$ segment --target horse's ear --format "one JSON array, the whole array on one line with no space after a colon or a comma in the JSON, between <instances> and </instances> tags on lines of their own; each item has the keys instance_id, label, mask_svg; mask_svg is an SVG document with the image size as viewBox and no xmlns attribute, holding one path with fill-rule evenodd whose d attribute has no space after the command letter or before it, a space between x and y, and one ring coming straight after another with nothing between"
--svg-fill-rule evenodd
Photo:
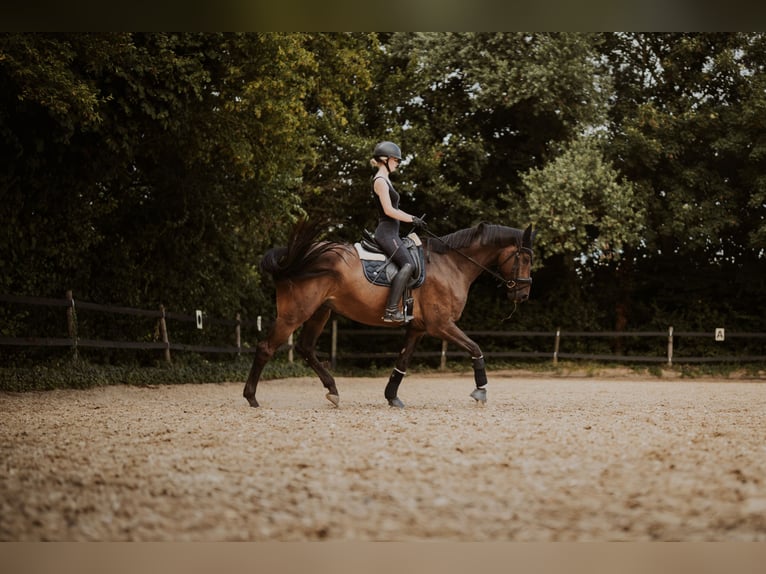
<instances>
[{"instance_id":1,"label":"horse's ear","mask_svg":"<svg viewBox=\"0 0 766 574\"><path fill-rule=\"evenodd\" d=\"M522 248L532 249L532 237L533 231L531 223L526 229L523 234L522 239Z\"/></svg>"}]
</instances>

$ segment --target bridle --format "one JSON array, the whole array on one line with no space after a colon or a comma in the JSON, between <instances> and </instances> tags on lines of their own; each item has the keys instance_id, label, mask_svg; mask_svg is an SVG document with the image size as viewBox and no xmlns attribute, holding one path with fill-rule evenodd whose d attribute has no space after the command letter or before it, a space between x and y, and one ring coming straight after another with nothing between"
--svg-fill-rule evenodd
<instances>
[{"instance_id":1,"label":"bridle","mask_svg":"<svg viewBox=\"0 0 766 574\"><path fill-rule=\"evenodd\" d=\"M496 274L490 271L493 275L500 278L508 291L514 291L532 284L532 277L522 278L518 277L520 269L520 264L519 260L521 254L529 255L531 261L534 252L529 248L525 247L521 247L514 252L508 255L498 266L501 271L503 267L511 258L515 259L513 266L511 270L513 277L507 280L498 273Z\"/></svg>"}]
</instances>

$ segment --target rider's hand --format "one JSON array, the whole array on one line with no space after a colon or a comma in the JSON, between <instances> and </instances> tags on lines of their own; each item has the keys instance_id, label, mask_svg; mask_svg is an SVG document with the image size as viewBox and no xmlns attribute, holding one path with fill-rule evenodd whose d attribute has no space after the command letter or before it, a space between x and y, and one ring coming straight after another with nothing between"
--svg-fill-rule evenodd
<instances>
[{"instance_id":1,"label":"rider's hand","mask_svg":"<svg viewBox=\"0 0 766 574\"><path fill-rule=\"evenodd\" d=\"M416 229L427 229L427 225L425 221L417 216L413 216L412 221L412 223Z\"/></svg>"}]
</instances>

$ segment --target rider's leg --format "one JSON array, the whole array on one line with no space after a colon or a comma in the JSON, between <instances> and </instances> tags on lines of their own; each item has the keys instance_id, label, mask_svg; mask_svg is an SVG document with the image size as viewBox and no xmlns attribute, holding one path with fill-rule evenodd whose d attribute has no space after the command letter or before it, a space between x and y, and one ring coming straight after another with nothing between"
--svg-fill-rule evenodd
<instances>
[{"instance_id":1,"label":"rider's leg","mask_svg":"<svg viewBox=\"0 0 766 574\"><path fill-rule=\"evenodd\" d=\"M412 274L413 266L411 263L407 263L401 267L392 282L384 314L383 319L387 322L403 322L405 319L404 313L398 307L407 284Z\"/></svg>"},{"instance_id":2,"label":"rider's leg","mask_svg":"<svg viewBox=\"0 0 766 574\"><path fill-rule=\"evenodd\" d=\"M399 225L390 226L383 222L376 229L376 239L388 256L391 262L397 266L399 270L393 279L384 313L383 320L387 322L402 322L406 319L403 312L399 310L399 303L415 266L413 261L398 235Z\"/></svg>"}]
</instances>

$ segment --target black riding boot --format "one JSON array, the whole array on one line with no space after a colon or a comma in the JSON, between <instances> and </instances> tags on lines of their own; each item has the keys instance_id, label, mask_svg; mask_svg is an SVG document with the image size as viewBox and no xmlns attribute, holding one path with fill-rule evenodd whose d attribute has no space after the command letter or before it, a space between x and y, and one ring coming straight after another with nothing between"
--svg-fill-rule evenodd
<instances>
[{"instance_id":1,"label":"black riding boot","mask_svg":"<svg viewBox=\"0 0 766 574\"><path fill-rule=\"evenodd\" d=\"M401 301L404 290L412 274L413 265L408 263L401 267L397 274L393 279L383 319L386 322L404 322L405 318L404 314L399 308L399 302Z\"/></svg>"}]
</instances>

